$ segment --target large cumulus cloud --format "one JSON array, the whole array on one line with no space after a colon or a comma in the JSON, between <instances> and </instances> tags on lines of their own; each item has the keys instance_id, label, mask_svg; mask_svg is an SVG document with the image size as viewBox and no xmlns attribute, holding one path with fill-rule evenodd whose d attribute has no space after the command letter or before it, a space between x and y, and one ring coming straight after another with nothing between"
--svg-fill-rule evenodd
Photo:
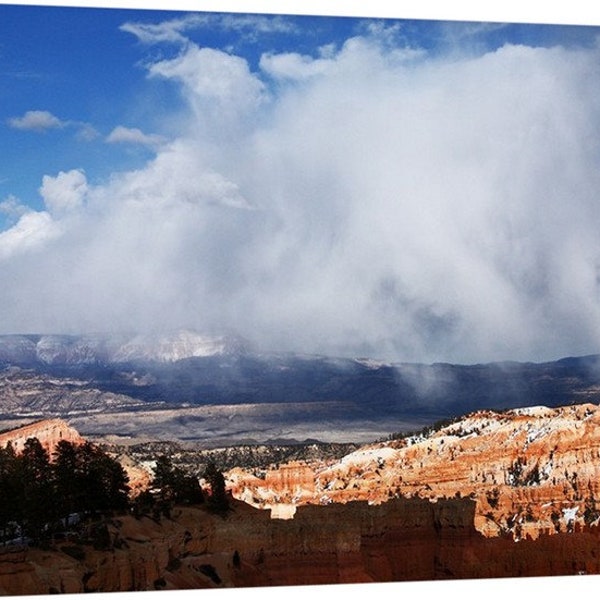
<instances>
[{"instance_id":1,"label":"large cumulus cloud","mask_svg":"<svg viewBox=\"0 0 600 600\"><path fill-rule=\"evenodd\" d=\"M235 330L266 348L370 356L408 361L522 359L537 360L600 350L600 182L598 177L600 106L599 58L597 49L536 48L513 45L475 55L429 56L419 48L390 48L388 38L372 34L350 39L340 49L322 48L311 55L265 53L255 72L242 57L188 43L177 57L150 64L148 74L177 84L189 108L179 137L158 147L155 158L139 171L117 174L107 183L91 185L80 170L46 176L41 189L47 210L22 214L12 228L0 233L0 297L4 331L67 331L191 327L211 331Z\"/></svg>"}]
</instances>

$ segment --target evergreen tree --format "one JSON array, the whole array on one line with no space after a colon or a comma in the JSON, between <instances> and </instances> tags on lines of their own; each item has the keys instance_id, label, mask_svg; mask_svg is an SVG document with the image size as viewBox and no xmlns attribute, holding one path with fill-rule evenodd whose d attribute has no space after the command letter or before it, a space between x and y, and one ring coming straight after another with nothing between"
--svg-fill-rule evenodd
<instances>
[{"instance_id":1,"label":"evergreen tree","mask_svg":"<svg viewBox=\"0 0 600 600\"><path fill-rule=\"evenodd\" d=\"M208 505L214 512L225 513L229 508L229 501L226 492L225 480L222 472L218 470L213 462L209 462L206 467L204 474L204 477L210 486L211 492L207 500Z\"/></svg>"},{"instance_id":2,"label":"evergreen tree","mask_svg":"<svg viewBox=\"0 0 600 600\"><path fill-rule=\"evenodd\" d=\"M14 536L14 523L19 519L19 513L17 503L18 488L20 484L18 477L17 464L17 456L10 441L5 448L0 448L0 540L4 542Z\"/></svg>"},{"instance_id":3,"label":"evergreen tree","mask_svg":"<svg viewBox=\"0 0 600 600\"><path fill-rule=\"evenodd\" d=\"M14 535L10 524L15 524L17 529L37 543L49 537L59 521L73 513L97 514L127 508L129 504L129 493L128 478L122 466L99 448L88 442L78 446L66 441L59 442L51 462L47 451L36 438L30 438L25 443L23 452L17 455L10 444L0 451L0 540L5 540Z\"/></svg>"},{"instance_id":4,"label":"evergreen tree","mask_svg":"<svg viewBox=\"0 0 600 600\"><path fill-rule=\"evenodd\" d=\"M133 499L132 506L132 512L136 519L138 519L144 515L148 515L152 512L154 505L154 499L150 490L145 490L140 493Z\"/></svg>"},{"instance_id":5,"label":"evergreen tree","mask_svg":"<svg viewBox=\"0 0 600 600\"><path fill-rule=\"evenodd\" d=\"M25 531L35 542L39 542L42 538L48 536L48 527L57 517L57 506L55 492L53 471L51 467L49 455L47 451L41 444L37 438L29 438L25 443L23 451L19 457L20 469L18 469L21 478L22 508L21 523Z\"/></svg>"},{"instance_id":6,"label":"evergreen tree","mask_svg":"<svg viewBox=\"0 0 600 600\"><path fill-rule=\"evenodd\" d=\"M76 446L72 443L62 439L57 445L54 455L54 469L56 490L62 508L60 517L65 518L65 526L69 528L69 515L75 513L80 509L84 492L84 487L81 457Z\"/></svg>"},{"instance_id":7,"label":"evergreen tree","mask_svg":"<svg viewBox=\"0 0 600 600\"><path fill-rule=\"evenodd\" d=\"M204 495L197 477L184 475L179 482L177 488L176 501L180 503L194 505L204 503Z\"/></svg>"},{"instance_id":8,"label":"evergreen tree","mask_svg":"<svg viewBox=\"0 0 600 600\"><path fill-rule=\"evenodd\" d=\"M186 475L182 469L173 465L171 460L168 456L162 455L157 457L152 484L159 492L159 498L163 506L171 506L174 504L198 504L204 501L202 490L196 477Z\"/></svg>"},{"instance_id":9,"label":"evergreen tree","mask_svg":"<svg viewBox=\"0 0 600 600\"><path fill-rule=\"evenodd\" d=\"M77 448L80 456L82 496L81 501L81 509L88 514L113 510L122 510L128 506L129 486L128 476L120 464L90 442L86 442Z\"/></svg>"},{"instance_id":10,"label":"evergreen tree","mask_svg":"<svg viewBox=\"0 0 600 600\"><path fill-rule=\"evenodd\" d=\"M164 454L157 457L155 465L153 469L154 475L151 486L157 488L159 492L161 499L170 501L174 499L176 483L176 476L175 469L170 458Z\"/></svg>"}]
</instances>

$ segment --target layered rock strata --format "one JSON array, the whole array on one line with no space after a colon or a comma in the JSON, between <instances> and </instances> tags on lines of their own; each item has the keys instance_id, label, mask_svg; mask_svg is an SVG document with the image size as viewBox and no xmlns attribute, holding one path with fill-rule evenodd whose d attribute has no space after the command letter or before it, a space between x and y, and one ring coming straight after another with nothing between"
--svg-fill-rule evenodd
<instances>
[{"instance_id":1,"label":"layered rock strata","mask_svg":"<svg viewBox=\"0 0 600 600\"><path fill-rule=\"evenodd\" d=\"M459 497L470 497L476 501L474 524L478 531L488 536L510 534L515 539L568 531L596 522L600 516L600 408L596 405L584 404L554 409L539 407L501 412L480 411L430 433L365 446L339 460L326 463L296 463L280 466L260 475L241 469L233 469L228 474L229 487L235 496L259 507L282 510L290 517L295 506L346 502L356 500L381 503L395 497L419 497L433 499Z\"/></svg>"},{"instance_id":2,"label":"layered rock strata","mask_svg":"<svg viewBox=\"0 0 600 600\"><path fill-rule=\"evenodd\" d=\"M58 418L42 420L19 427L0 434L0 448L5 448L10 442L16 452L21 453L28 438L37 438L45 449L52 455L58 443L62 440L75 444L81 444L86 441L76 430L63 420Z\"/></svg>"},{"instance_id":3,"label":"layered rock strata","mask_svg":"<svg viewBox=\"0 0 600 600\"><path fill-rule=\"evenodd\" d=\"M0 448L4 448L10 443L17 454L22 452L27 440L31 438L37 438L41 444L48 452L51 459L59 441L66 441L76 445L85 443L86 439L80 435L78 431L62 419L55 418L37 421L5 432L0 434ZM149 487L151 476L149 470L137 464L126 455L117 455L113 457L121 464L128 477L132 497Z\"/></svg>"},{"instance_id":4,"label":"layered rock strata","mask_svg":"<svg viewBox=\"0 0 600 600\"><path fill-rule=\"evenodd\" d=\"M109 528L111 543L107 549L99 550L87 543L57 542L53 550L3 548L0 552L0 594L8 595L155 590L432 580L443 579L600 574L600 557L597 550L600 539L598 527L515 542L507 537L486 538L473 528L475 502L465 499L441 500L437 502L415 499L395 499L376 506L363 502L299 507L294 520L271 520L268 513L234 501L232 511L224 517L212 514L202 507L177 508L170 519L154 520L147 517L136 519L130 516L114 519Z\"/></svg>"}]
</instances>

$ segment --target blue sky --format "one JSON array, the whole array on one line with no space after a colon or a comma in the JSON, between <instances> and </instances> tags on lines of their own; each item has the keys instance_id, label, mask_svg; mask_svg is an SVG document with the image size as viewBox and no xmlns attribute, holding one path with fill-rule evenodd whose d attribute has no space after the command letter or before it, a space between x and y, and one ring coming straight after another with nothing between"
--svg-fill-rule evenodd
<instances>
[{"instance_id":1,"label":"blue sky","mask_svg":"<svg viewBox=\"0 0 600 600\"><path fill-rule=\"evenodd\" d=\"M0 298L0 332L72 332L186 327L218 332L231 328L264 347L407 360L443 360L542 359L600 350L600 244L596 241L600 118L598 27L302 16L126 9L0 5Z\"/></svg>"},{"instance_id":2,"label":"blue sky","mask_svg":"<svg viewBox=\"0 0 600 600\"><path fill-rule=\"evenodd\" d=\"M313 57L322 46L341 47L348 38L365 33L369 23L358 17L325 17L206 13L196 21L192 12L187 11L0 5L1 108L0 167L0 197L16 196L25 204L40 209L44 205L38 191L43 175L76 168L83 169L91 182L100 183L114 172L139 167L153 155L152 143L111 143L108 136L117 127L138 129L149 135L172 137L178 133L169 119L169 114L181 111L183 103L174 85L148 78L145 65L156 59L178 55L184 39L202 46L222 49L247 58L251 70L259 70L260 55L266 52L296 52ZM554 27L511 24L477 24L392 19L378 22L393 31L394 43L424 49L433 55L458 47L476 52L493 50L508 42L548 46L556 43L587 46L594 43L597 32L593 27ZM158 33L143 28L176 21L187 22L178 35L161 41ZM48 122L21 121L21 127L15 126L15 119L22 119L32 111L43 112ZM5 228L10 225L9 215L0 213L0 224Z\"/></svg>"}]
</instances>

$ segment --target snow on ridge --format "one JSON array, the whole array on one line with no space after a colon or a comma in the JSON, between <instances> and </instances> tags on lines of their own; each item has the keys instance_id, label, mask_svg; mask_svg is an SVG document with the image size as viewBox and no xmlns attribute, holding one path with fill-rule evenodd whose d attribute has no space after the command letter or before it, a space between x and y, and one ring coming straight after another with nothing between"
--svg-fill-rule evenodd
<instances>
[{"instance_id":1,"label":"snow on ridge","mask_svg":"<svg viewBox=\"0 0 600 600\"><path fill-rule=\"evenodd\" d=\"M383 361L367 358L358 358L353 360L354 362L371 369L375 370L386 367L390 367L391 363Z\"/></svg>"},{"instance_id":2,"label":"snow on ridge","mask_svg":"<svg viewBox=\"0 0 600 600\"><path fill-rule=\"evenodd\" d=\"M359 449L344 456L332 464L320 470L321 474L325 474L335 472L342 467L346 468L351 467L356 467L365 468L371 465L375 465L379 468L383 468L385 461L395 461L399 454L398 450L388 447L368 447Z\"/></svg>"},{"instance_id":3,"label":"snow on ridge","mask_svg":"<svg viewBox=\"0 0 600 600\"><path fill-rule=\"evenodd\" d=\"M185 330L172 334L161 335L145 334L136 336L119 347L110 358L115 362L123 362L142 359L164 362L173 362L187 358L217 356L226 354L241 347L241 343L236 343L235 339L225 336L208 336Z\"/></svg>"},{"instance_id":4,"label":"snow on ridge","mask_svg":"<svg viewBox=\"0 0 600 600\"><path fill-rule=\"evenodd\" d=\"M133 361L143 361L174 362L185 358L217 356L246 352L248 344L245 340L234 336L220 335L208 335L182 329L178 331L160 334L156 333L145 334L105 333L73 335L53 334L0 336L0 360L18 363L37 361L47 365L64 364L85 364L118 363Z\"/></svg>"},{"instance_id":5,"label":"snow on ridge","mask_svg":"<svg viewBox=\"0 0 600 600\"><path fill-rule=\"evenodd\" d=\"M554 410L542 405L535 406L525 407L514 409L510 412L515 415L522 416L543 417L548 416L554 412Z\"/></svg>"},{"instance_id":6,"label":"snow on ridge","mask_svg":"<svg viewBox=\"0 0 600 600\"><path fill-rule=\"evenodd\" d=\"M388 447L372 447L370 448L363 448L344 456L340 461L341 464L364 465L373 462L378 462L382 460L388 460L393 459L397 456L398 452L396 449Z\"/></svg>"},{"instance_id":7,"label":"snow on ridge","mask_svg":"<svg viewBox=\"0 0 600 600\"><path fill-rule=\"evenodd\" d=\"M35 345L35 354L38 360L46 364L67 363L92 363L100 361L105 358L104 346L101 340L95 337L81 336L43 335L42 334Z\"/></svg>"}]
</instances>

